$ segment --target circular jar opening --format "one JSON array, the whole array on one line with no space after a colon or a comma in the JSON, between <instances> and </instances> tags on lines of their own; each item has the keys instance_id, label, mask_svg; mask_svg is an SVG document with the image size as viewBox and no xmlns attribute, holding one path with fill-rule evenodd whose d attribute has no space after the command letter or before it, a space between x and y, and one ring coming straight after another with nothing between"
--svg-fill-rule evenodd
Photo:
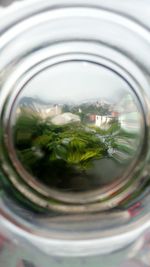
<instances>
[{"instance_id":1,"label":"circular jar opening","mask_svg":"<svg viewBox=\"0 0 150 267\"><path fill-rule=\"evenodd\" d=\"M11 113L12 151L12 160L17 168L26 179L33 179L48 190L55 190L61 193L93 193L99 190L106 190L107 187L112 188L114 184L127 178L130 174L140 153L143 134L143 123L141 109L139 102L133 90L128 82L119 74L107 67L96 63L84 60L71 60L55 64L39 72L31 78L26 83L20 91L14 101Z\"/></svg>"}]
</instances>

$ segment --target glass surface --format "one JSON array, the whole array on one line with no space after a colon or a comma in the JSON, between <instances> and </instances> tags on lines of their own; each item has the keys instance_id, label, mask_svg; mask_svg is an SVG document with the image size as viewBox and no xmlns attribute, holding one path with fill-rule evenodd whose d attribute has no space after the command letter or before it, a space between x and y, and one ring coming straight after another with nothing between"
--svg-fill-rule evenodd
<instances>
[{"instance_id":1,"label":"glass surface","mask_svg":"<svg viewBox=\"0 0 150 267\"><path fill-rule=\"evenodd\" d=\"M25 174L33 176L48 187L66 192L84 192L98 189L123 177L132 167L133 163L140 150L142 134L143 135L141 110L139 104L128 83L113 71L106 68L90 62L75 61L58 64L39 73L29 81L19 93L15 101L11 115L13 151L13 158Z\"/></svg>"},{"instance_id":2,"label":"glass surface","mask_svg":"<svg viewBox=\"0 0 150 267\"><path fill-rule=\"evenodd\" d=\"M149 170L150 158L150 96L149 83L150 77L149 70L150 62L149 55L150 45L148 1L132 0L121 1L117 0L104 1L100 0L29 0L5 8L1 18L0 29L1 38L0 47L0 190L0 266L5 267L48 267L69 266L120 267L149 266L150 196L149 192L150 180Z\"/></svg>"}]
</instances>

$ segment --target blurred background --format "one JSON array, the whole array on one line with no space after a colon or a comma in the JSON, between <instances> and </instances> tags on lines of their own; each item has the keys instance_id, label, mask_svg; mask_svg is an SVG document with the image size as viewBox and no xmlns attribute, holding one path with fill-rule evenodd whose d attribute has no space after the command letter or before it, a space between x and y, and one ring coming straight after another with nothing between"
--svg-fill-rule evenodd
<instances>
[{"instance_id":1,"label":"blurred background","mask_svg":"<svg viewBox=\"0 0 150 267\"><path fill-rule=\"evenodd\" d=\"M6 6L12 3L13 2L15 2L15 0L0 0L0 5L5 6ZM16 0L19 1L21 0Z\"/></svg>"}]
</instances>

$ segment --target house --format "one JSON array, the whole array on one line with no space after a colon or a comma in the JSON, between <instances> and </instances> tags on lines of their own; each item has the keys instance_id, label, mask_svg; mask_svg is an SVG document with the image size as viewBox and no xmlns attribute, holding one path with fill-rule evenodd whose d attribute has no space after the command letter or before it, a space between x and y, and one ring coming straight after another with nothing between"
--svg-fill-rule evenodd
<instances>
[{"instance_id":1,"label":"house","mask_svg":"<svg viewBox=\"0 0 150 267\"><path fill-rule=\"evenodd\" d=\"M108 116L106 116L96 115L95 120L95 126L102 128L104 128L104 129L108 127L109 124L112 120L112 118Z\"/></svg>"},{"instance_id":2,"label":"house","mask_svg":"<svg viewBox=\"0 0 150 267\"><path fill-rule=\"evenodd\" d=\"M65 112L67 113L63 113L56 116L51 119L51 122L56 125L64 125L70 123L80 122L81 121L79 116L70 112Z\"/></svg>"}]
</instances>

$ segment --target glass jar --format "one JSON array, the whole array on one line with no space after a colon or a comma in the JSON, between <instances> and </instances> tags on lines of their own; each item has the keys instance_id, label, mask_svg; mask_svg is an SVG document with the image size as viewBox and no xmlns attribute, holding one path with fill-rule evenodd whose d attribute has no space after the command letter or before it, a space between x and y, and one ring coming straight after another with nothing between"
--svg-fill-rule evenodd
<instances>
[{"instance_id":1,"label":"glass jar","mask_svg":"<svg viewBox=\"0 0 150 267\"><path fill-rule=\"evenodd\" d=\"M150 61L149 57L150 45L148 1L133 0L122 2L118 0L79 0L31 0L14 4L2 11L0 30L1 35L0 50L0 184L1 188L0 207L0 262L3 267L31 266L36 267L60 266L128 267L149 266L150 227L149 192L150 179L149 175L150 147L149 141L150 107L149 71Z\"/></svg>"}]
</instances>

